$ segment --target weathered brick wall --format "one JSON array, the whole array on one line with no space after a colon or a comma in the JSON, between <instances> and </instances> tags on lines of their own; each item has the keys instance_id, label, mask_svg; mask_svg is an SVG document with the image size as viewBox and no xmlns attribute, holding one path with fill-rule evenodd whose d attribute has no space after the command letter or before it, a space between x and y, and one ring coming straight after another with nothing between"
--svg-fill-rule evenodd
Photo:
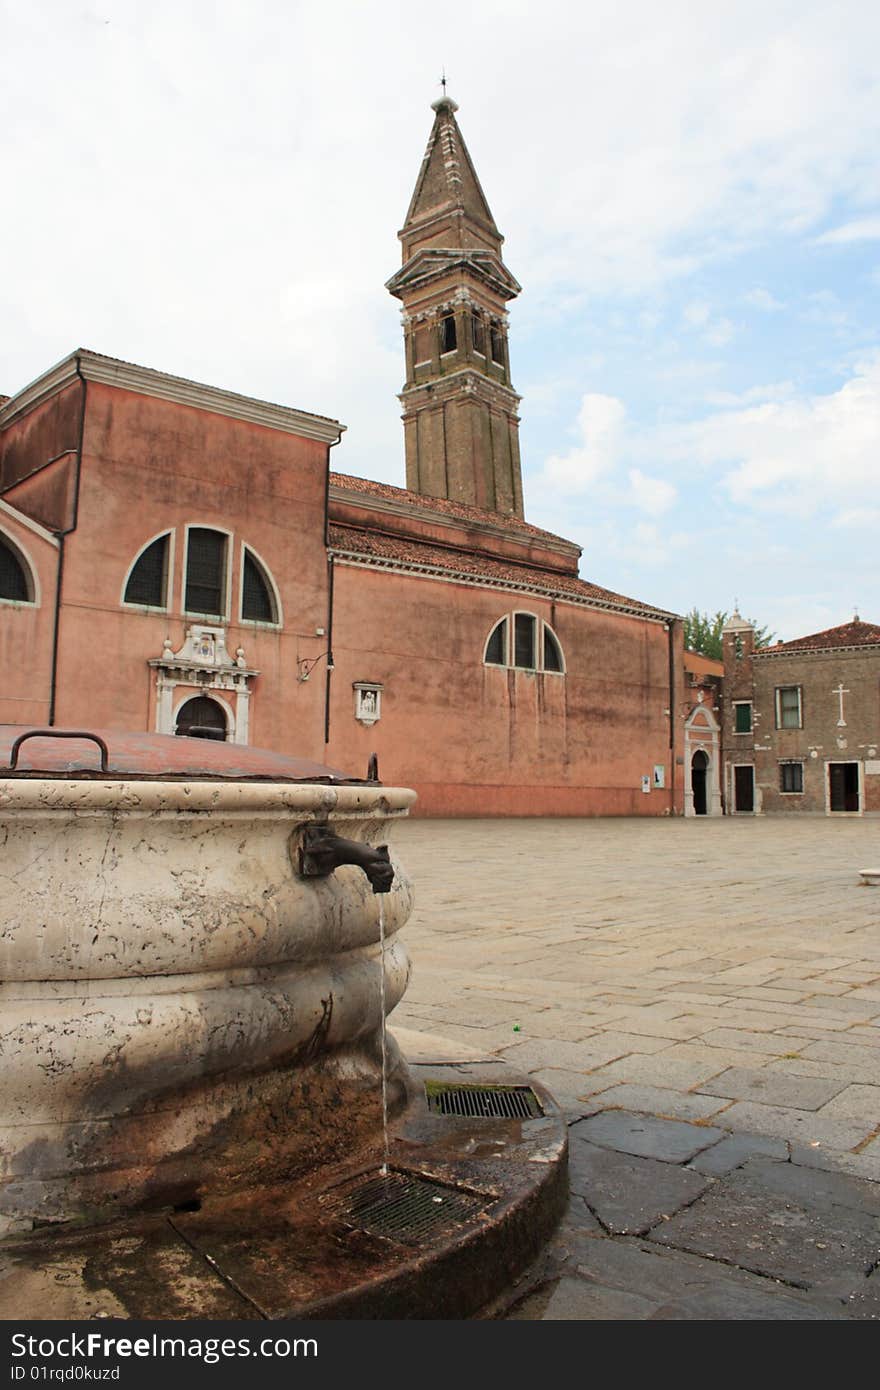
<instances>
[{"instance_id":1,"label":"weathered brick wall","mask_svg":"<svg viewBox=\"0 0 880 1390\"><path fill-rule=\"evenodd\" d=\"M751 763L755 766L756 810L772 813L825 813L829 808L829 766L833 763L857 765L859 810L880 811L880 646L794 652L751 652L749 634L741 634L747 639L742 656L736 657L733 637L725 638L725 676L724 755L729 770L737 764ZM800 689L801 727L778 728L777 693L784 686ZM787 761L803 764L803 791L782 791L780 765ZM735 703L740 700L752 700L753 732L735 733Z\"/></svg>"}]
</instances>

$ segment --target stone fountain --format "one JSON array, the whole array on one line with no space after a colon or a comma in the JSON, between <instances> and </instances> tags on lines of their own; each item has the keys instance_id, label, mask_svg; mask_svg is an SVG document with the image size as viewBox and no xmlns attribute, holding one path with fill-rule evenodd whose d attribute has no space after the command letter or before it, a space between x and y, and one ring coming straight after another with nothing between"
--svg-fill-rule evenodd
<instances>
[{"instance_id":1,"label":"stone fountain","mask_svg":"<svg viewBox=\"0 0 880 1390\"><path fill-rule=\"evenodd\" d=\"M362 781L307 761L201 739L5 727L0 730L0 836L5 887L0 912L0 1211L7 1282L0 1277L0 1316L46 1316L21 1304L64 1266L72 1303L50 1316L206 1317L459 1316L485 1304L533 1253L552 1227L565 1193L565 1128L551 1098L489 1059L481 1065L454 1052L406 1064L383 1025L406 988L410 964L398 934L412 910L412 888L385 841L415 799L413 791L381 786L373 764ZM383 1138L382 1093L392 1136ZM154 1278L159 1251L167 1278ZM446 1270L445 1300L436 1278Z\"/></svg>"}]
</instances>

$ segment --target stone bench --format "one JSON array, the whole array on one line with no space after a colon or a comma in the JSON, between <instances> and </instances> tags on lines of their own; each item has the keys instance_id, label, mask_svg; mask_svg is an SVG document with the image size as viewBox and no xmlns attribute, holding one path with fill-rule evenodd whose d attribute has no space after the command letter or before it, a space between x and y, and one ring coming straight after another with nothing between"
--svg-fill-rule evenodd
<instances>
[{"instance_id":1,"label":"stone bench","mask_svg":"<svg viewBox=\"0 0 880 1390\"><path fill-rule=\"evenodd\" d=\"M880 867L875 868L865 869L859 871L861 886L880 886Z\"/></svg>"}]
</instances>

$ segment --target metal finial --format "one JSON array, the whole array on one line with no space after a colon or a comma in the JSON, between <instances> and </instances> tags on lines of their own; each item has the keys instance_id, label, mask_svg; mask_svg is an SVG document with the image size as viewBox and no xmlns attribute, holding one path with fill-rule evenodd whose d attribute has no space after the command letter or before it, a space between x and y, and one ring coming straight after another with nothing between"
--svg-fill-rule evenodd
<instances>
[{"instance_id":1,"label":"metal finial","mask_svg":"<svg viewBox=\"0 0 880 1390\"><path fill-rule=\"evenodd\" d=\"M445 66L442 71L440 82L442 89L443 97L446 98L446 91L447 81L445 75Z\"/></svg>"}]
</instances>

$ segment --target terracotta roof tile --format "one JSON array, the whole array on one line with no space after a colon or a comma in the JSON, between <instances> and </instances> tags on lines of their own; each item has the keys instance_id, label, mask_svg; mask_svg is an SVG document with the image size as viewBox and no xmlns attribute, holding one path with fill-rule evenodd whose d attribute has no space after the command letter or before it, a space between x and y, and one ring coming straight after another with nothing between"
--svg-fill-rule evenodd
<instances>
[{"instance_id":1,"label":"terracotta roof tile","mask_svg":"<svg viewBox=\"0 0 880 1390\"><path fill-rule=\"evenodd\" d=\"M778 652L789 652L880 644L880 626L854 619L849 622L820 632L784 643L779 643L756 651L755 655L771 655Z\"/></svg>"},{"instance_id":2,"label":"terracotta roof tile","mask_svg":"<svg viewBox=\"0 0 880 1390\"><path fill-rule=\"evenodd\" d=\"M617 607L659 617L670 616L666 611L618 594L578 578L557 571L496 560L482 554L405 539L378 532L332 524L330 528L330 545L332 550L353 552L366 558L406 565L421 565L509 585L520 585L525 589L537 588L548 594L594 602L601 606Z\"/></svg>"},{"instance_id":3,"label":"terracotta roof tile","mask_svg":"<svg viewBox=\"0 0 880 1390\"><path fill-rule=\"evenodd\" d=\"M515 517L442 498L429 497L407 489L354 476L330 472L329 477L330 484L355 492L402 504L407 504L467 523L500 526L517 534L549 539L557 542L561 541L575 550L580 548L574 543Z\"/></svg>"}]
</instances>

